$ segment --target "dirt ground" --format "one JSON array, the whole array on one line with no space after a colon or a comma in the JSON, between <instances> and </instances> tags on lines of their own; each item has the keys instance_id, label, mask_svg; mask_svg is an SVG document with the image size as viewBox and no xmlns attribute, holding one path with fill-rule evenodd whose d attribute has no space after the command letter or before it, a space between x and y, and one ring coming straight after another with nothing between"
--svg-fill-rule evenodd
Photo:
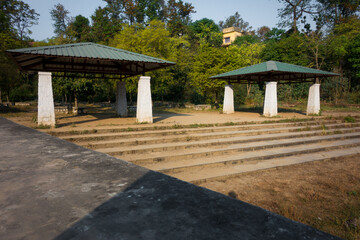
<instances>
[{"instance_id":1,"label":"dirt ground","mask_svg":"<svg viewBox=\"0 0 360 240\"><path fill-rule=\"evenodd\" d=\"M279 115L277 117L269 118L263 117L260 112L248 111L234 112L236 113L227 115L215 110L209 111L197 111L189 109L182 109L162 110L163 109L154 112L154 124L144 124L150 126L182 125L197 124L209 124L233 122L235 123L244 122L252 122L275 121L283 119L303 118L314 118L314 116L306 116L306 114L298 111L279 111ZM114 112L109 108L86 107L86 114L76 116L72 114L56 114L56 127L51 131L77 130L85 130L97 128L97 129L113 127L135 127L141 125L136 122L135 113L130 112L130 116L126 118L120 118L116 117ZM0 113L0 115L20 124L37 129L36 121L37 115L35 106L30 107L17 107L15 111L6 112ZM323 116L353 115L355 114L360 115L360 112L340 112L336 113L332 112L324 112Z\"/></svg>"},{"instance_id":2,"label":"dirt ground","mask_svg":"<svg viewBox=\"0 0 360 240\"><path fill-rule=\"evenodd\" d=\"M312 226L321 230L346 239L360 239L360 157L350 157L342 159L314 162L296 165L270 170L249 173L242 176L224 181L216 181L200 184L200 186L222 193L241 200L264 208L289 218Z\"/></svg>"}]
</instances>

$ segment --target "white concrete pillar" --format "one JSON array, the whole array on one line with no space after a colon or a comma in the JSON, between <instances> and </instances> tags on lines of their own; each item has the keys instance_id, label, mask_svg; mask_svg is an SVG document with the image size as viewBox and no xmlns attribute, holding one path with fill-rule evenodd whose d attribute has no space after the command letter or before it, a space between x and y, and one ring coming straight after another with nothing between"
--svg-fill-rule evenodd
<instances>
[{"instance_id":1,"label":"white concrete pillar","mask_svg":"<svg viewBox=\"0 0 360 240\"><path fill-rule=\"evenodd\" d=\"M225 88L224 98L223 107L223 113L225 114L229 114L234 113L234 99L233 86L231 85L226 85Z\"/></svg>"},{"instance_id":2,"label":"white concrete pillar","mask_svg":"<svg viewBox=\"0 0 360 240\"><path fill-rule=\"evenodd\" d=\"M140 123L144 123L145 122L149 123L153 123L152 104L151 92L150 83L150 77L148 76L141 76L138 83L137 107L136 121Z\"/></svg>"},{"instance_id":3,"label":"white concrete pillar","mask_svg":"<svg viewBox=\"0 0 360 240\"><path fill-rule=\"evenodd\" d=\"M126 89L125 82L123 81L118 81L117 84L116 102L115 111L116 109L116 114L121 117L127 117L128 115L127 102L126 93Z\"/></svg>"},{"instance_id":4,"label":"white concrete pillar","mask_svg":"<svg viewBox=\"0 0 360 240\"><path fill-rule=\"evenodd\" d=\"M38 116L37 121L38 119L38 125L46 125L55 126L55 118L54 101L53 96L52 81L51 72L38 72Z\"/></svg>"},{"instance_id":5,"label":"white concrete pillar","mask_svg":"<svg viewBox=\"0 0 360 240\"><path fill-rule=\"evenodd\" d=\"M310 86L309 91L308 101L307 108L307 115L318 114L320 113L320 84L316 83Z\"/></svg>"},{"instance_id":6,"label":"white concrete pillar","mask_svg":"<svg viewBox=\"0 0 360 240\"><path fill-rule=\"evenodd\" d=\"M264 104L263 115L267 117L270 117L277 116L278 112L277 103L277 82L266 82L266 86Z\"/></svg>"}]
</instances>

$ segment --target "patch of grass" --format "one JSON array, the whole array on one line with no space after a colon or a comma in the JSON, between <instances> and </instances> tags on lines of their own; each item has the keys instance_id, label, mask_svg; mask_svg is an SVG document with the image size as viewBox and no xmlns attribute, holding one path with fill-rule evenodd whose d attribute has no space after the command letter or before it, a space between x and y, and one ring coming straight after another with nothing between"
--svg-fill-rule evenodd
<instances>
[{"instance_id":1,"label":"patch of grass","mask_svg":"<svg viewBox=\"0 0 360 240\"><path fill-rule=\"evenodd\" d=\"M356 121L356 119L351 116L346 116L344 119L345 122L350 123L355 123Z\"/></svg>"},{"instance_id":2,"label":"patch of grass","mask_svg":"<svg viewBox=\"0 0 360 240\"><path fill-rule=\"evenodd\" d=\"M238 125L236 123L232 122L227 122L222 125L224 126L233 126Z\"/></svg>"},{"instance_id":3,"label":"patch of grass","mask_svg":"<svg viewBox=\"0 0 360 240\"><path fill-rule=\"evenodd\" d=\"M49 129L52 127L49 125L39 125L34 127L36 129Z\"/></svg>"}]
</instances>

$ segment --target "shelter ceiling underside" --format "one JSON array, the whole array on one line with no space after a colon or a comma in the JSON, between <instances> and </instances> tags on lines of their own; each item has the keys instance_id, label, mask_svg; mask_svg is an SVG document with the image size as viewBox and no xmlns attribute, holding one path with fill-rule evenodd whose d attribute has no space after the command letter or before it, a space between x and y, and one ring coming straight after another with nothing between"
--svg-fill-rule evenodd
<instances>
[{"instance_id":1,"label":"shelter ceiling underside","mask_svg":"<svg viewBox=\"0 0 360 240\"><path fill-rule=\"evenodd\" d=\"M250 83L267 82L274 81L280 83L294 83L311 82L315 82L316 78L327 77L327 75L304 73L300 73L288 72L290 73L282 72L272 72L270 75L267 71L267 73L252 74L246 75L226 76L218 78L218 79L222 79L227 81L230 83L234 83L245 84Z\"/></svg>"},{"instance_id":2,"label":"shelter ceiling underside","mask_svg":"<svg viewBox=\"0 0 360 240\"><path fill-rule=\"evenodd\" d=\"M39 55L16 53L12 55L21 70L26 71L38 71L53 72L76 73L106 74L120 75L127 77L133 76L141 74L168 66L168 64L134 61L126 61L106 59L83 58Z\"/></svg>"}]
</instances>

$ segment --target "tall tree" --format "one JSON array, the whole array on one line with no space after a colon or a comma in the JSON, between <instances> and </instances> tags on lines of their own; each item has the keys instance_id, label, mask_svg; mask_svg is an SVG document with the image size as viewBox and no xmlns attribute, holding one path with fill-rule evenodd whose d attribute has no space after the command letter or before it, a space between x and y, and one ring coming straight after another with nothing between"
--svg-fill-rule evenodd
<instances>
[{"instance_id":1,"label":"tall tree","mask_svg":"<svg viewBox=\"0 0 360 240\"><path fill-rule=\"evenodd\" d=\"M121 30L122 26L122 20L118 15L114 15L114 12L108 7L103 8L99 7L98 7L95 12L91 17L92 21L92 25L91 29L92 39L96 42L108 43L114 36L117 32Z\"/></svg>"},{"instance_id":2,"label":"tall tree","mask_svg":"<svg viewBox=\"0 0 360 240\"><path fill-rule=\"evenodd\" d=\"M69 32L73 35L77 42L89 41L90 39L90 24L89 20L85 17L81 15L77 15L74 20L69 26L70 30Z\"/></svg>"},{"instance_id":3,"label":"tall tree","mask_svg":"<svg viewBox=\"0 0 360 240\"><path fill-rule=\"evenodd\" d=\"M221 46L222 42L222 34L218 25L216 25L214 21L210 19L204 18L199 20L198 20L191 24L190 26L192 34L194 34L193 39L195 39L198 41L204 41L208 43L213 46Z\"/></svg>"},{"instance_id":4,"label":"tall tree","mask_svg":"<svg viewBox=\"0 0 360 240\"><path fill-rule=\"evenodd\" d=\"M29 37L29 34L31 34L30 27L37 24L38 19L39 15L40 14L36 13L34 9L31 9L29 5L21 1L14 1L14 6L13 4L14 9L14 13L12 14L11 15L11 21L20 40L24 40L24 38Z\"/></svg>"},{"instance_id":5,"label":"tall tree","mask_svg":"<svg viewBox=\"0 0 360 240\"><path fill-rule=\"evenodd\" d=\"M318 10L320 14L320 16L325 22L331 26L333 26L342 22L346 21L346 19L353 17L358 15L360 11L360 1L358 0L318 0L316 1L320 4L318 6Z\"/></svg>"},{"instance_id":6,"label":"tall tree","mask_svg":"<svg viewBox=\"0 0 360 240\"><path fill-rule=\"evenodd\" d=\"M23 40L29 37L29 34L31 34L30 27L37 24L38 19L39 15L35 10L30 8L30 6L22 1L16 0L10 0L6 1L0 1L0 8L1 9L0 16L0 32L6 32L10 33L11 32L17 35L18 40Z\"/></svg>"},{"instance_id":7,"label":"tall tree","mask_svg":"<svg viewBox=\"0 0 360 240\"><path fill-rule=\"evenodd\" d=\"M64 37L66 34L66 32L67 28L72 21L70 17L69 16L69 11L65 9L64 5L63 5L59 3L55 5L54 6L54 7L50 12L51 17L54 22L53 24L54 28L54 32L58 37L60 36Z\"/></svg>"},{"instance_id":8,"label":"tall tree","mask_svg":"<svg viewBox=\"0 0 360 240\"><path fill-rule=\"evenodd\" d=\"M249 25L249 23L243 20L238 12L235 13L235 14L229 17L225 21L221 21L220 20L219 25L222 29L230 27L237 27L241 29L241 30L247 32L245 31L249 31L253 28Z\"/></svg>"},{"instance_id":9,"label":"tall tree","mask_svg":"<svg viewBox=\"0 0 360 240\"><path fill-rule=\"evenodd\" d=\"M148 19L148 21L155 20L159 20L164 21L165 19L165 11L166 5L165 0L152 0L148 2L148 5L146 11L146 15Z\"/></svg>"},{"instance_id":10,"label":"tall tree","mask_svg":"<svg viewBox=\"0 0 360 240\"><path fill-rule=\"evenodd\" d=\"M285 26L291 26L293 31L297 33L297 28L298 22L304 15L305 13L310 14L315 14L316 12L316 7L313 3L312 0L277 0L285 5L284 6L284 7L278 10L279 12L279 16L281 17L282 21L279 25L284 27Z\"/></svg>"},{"instance_id":11,"label":"tall tree","mask_svg":"<svg viewBox=\"0 0 360 240\"><path fill-rule=\"evenodd\" d=\"M260 39L261 41L265 41L266 39L266 34L270 32L271 30L270 28L266 26L264 26L260 27L257 31L257 35Z\"/></svg>"},{"instance_id":12,"label":"tall tree","mask_svg":"<svg viewBox=\"0 0 360 240\"><path fill-rule=\"evenodd\" d=\"M182 36L186 31L188 25L191 21L191 17L190 14L195 12L193 6L189 3L185 3L181 0L169 0L166 9L166 18L167 26L170 31L172 36Z\"/></svg>"},{"instance_id":13,"label":"tall tree","mask_svg":"<svg viewBox=\"0 0 360 240\"><path fill-rule=\"evenodd\" d=\"M348 63L348 67L350 68L352 77L352 81L351 82L352 86L360 86L360 34L358 34L352 41L349 48L350 49L349 52L347 61Z\"/></svg>"}]
</instances>

